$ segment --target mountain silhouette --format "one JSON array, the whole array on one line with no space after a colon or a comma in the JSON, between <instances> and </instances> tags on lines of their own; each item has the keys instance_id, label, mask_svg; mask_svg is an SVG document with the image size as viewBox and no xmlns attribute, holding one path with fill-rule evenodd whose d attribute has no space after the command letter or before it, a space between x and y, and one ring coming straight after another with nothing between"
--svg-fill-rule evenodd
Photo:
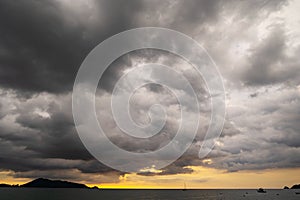
<instances>
[{"instance_id":1,"label":"mountain silhouette","mask_svg":"<svg viewBox=\"0 0 300 200\"><path fill-rule=\"evenodd\" d=\"M87 185L82 184L65 181L57 180L51 180L43 178L39 178L32 181L22 185L19 187L43 188L90 188L86 186Z\"/></svg>"},{"instance_id":2,"label":"mountain silhouette","mask_svg":"<svg viewBox=\"0 0 300 200\"><path fill-rule=\"evenodd\" d=\"M97 189L99 188L95 186L91 188L83 184L71 182L59 180L51 180L43 178L39 178L34 180L19 186L13 185L4 184L0 184L0 187L14 187L33 188L74 188L91 189Z\"/></svg>"},{"instance_id":3,"label":"mountain silhouette","mask_svg":"<svg viewBox=\"0 0 300 200\"><path fill-rule=\"evenodd\" d=\"M295 184L297 185L294 185L290 188L293 189L300 189L300 184Z\"/></svg>"}]
</instances>

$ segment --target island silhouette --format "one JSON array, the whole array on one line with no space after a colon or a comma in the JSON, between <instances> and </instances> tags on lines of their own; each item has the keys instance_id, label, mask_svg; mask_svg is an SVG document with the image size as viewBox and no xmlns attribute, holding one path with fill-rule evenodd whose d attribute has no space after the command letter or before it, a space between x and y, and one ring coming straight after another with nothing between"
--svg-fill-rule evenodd
<instances>
[{"instance_id":1,"label":"island silhouette","mask_svg":"<svg viewBox=\"0 0 300 200\"><path fill-rule=\"evenodd\" d=\"M300 189L300 184L295 184L297 185L294 185L290 188L293 189Z\"/></svg>"},{"instance_id":2,"label":"island silhouette","mask_svg":"<svg viewBox=\"0 0 300 200\"><path fill-rule=\"evenodd\" d=\"M71 182L67 181L57 180L52 180L44 178L39 178L21 185L14 185L4 184L0 184L0 187L13 187L32 188L73 188L90 189L98 189L98 187L97 186L91 187L89 187L84 184Z\"/></svg>"}]
</instances>

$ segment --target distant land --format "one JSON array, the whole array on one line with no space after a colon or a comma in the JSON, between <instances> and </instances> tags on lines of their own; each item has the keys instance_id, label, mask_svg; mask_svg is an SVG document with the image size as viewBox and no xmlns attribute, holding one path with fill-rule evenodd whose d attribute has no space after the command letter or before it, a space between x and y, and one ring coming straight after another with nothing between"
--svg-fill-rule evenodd
<instances>
[{"instance_id":1,"label":"distant land","mask_svg":"<svg viewBox=\"0 0 300 200\"><path fill-rule=\"evenodd\" d=\"M89 189L100 189L96 186L92 187L89 187L84 184L77 183L73 182L58 180L52 180L44 178L38 178L36 179L31 181L27 183L20 185L11 185L3 183L0 183L0 188L10 187L17 188L70 188ZM284 189L300 189L300 184L296 184L291 187L284 186L283 190Z\"/></svg>"},{"instance_id":2,"label":"distant land","mask_svg":"<svg viewBox=\"0 0 300 200\"><path fill-rule=\"evenodd\" d=\"M14 185L4 184L0 184L0 187L11 187L30 188L73 188L90 189L98 189L98 187L97 186L91 187L93 188L87 186L84 184L77 183L59 180L51 180L43 178L39 178L21 185Z\"/></svg>"},{"instance_id":3,"label":"distant land","mask_svg":"<svg viewBox=\"0 0 300 200\"><path fill-rule=\"evenodd\" d=\"M294 185L290 188L293 189L300 189L300 184L295 184L297 185Z\"/></svg>"}]
</instances>

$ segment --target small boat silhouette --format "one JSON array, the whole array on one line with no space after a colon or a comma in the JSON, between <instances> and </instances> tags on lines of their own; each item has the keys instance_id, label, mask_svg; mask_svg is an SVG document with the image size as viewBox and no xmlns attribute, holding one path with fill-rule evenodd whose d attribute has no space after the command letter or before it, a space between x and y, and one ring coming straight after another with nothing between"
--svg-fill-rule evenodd
<instances>
[{"instance_id":1,"label":"small boat silhouette","mask_svg":"<svg viewBox=\"0 0 300 200\"><path fill-rule=\"evenodd\" d=\"M186 191L187 190L186 187L186 183L184 181L184 189L183 187L182 191Z\"/></svg>"},{"instance_id":2,"label":"small boat silhouette","mask_svg":"<svg viewBox=\"0 0 300 200\"><path fill-rule=\"evenodd\" d=\"M259 193L266 193L266 191L262 188L260 188L256 191Z\"/></svg>"}]
</instances>

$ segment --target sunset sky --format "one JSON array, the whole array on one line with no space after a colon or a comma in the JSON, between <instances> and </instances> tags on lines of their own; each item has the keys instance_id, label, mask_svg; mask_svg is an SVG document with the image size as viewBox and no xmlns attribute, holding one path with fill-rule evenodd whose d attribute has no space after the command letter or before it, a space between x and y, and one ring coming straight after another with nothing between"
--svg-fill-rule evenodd
<instances>
[{"instance_id":1,"label":"sunset sky","mask_svg":"<svg viewBox=\"0 0 300 200\"><path fill-rule=\"evenodd\" d=\"M128 1L108 0L16 0L0 0L0 183L20 184L39 177L72 181L107 188L182 188L185 182L188 188L280 188L300 183L300 16L300 1L294 0L164 0L132 0ZM165 106L168 115L166 126L155 136L144 140L131 137L123 133L114 121L109 105L114 86L120 77L135 67L152 62L170 66L183 74L195 89L200 105L200 117L191 108L189 117L199 117L200 121L199 129L192 145L178 160L163 169L155 170L150 167L135 173L120 172L101 163L90 154L80 140L75 127L72 112L72 90L77 71L85 58L93 48L109 37L126 30L139 27L160 27L172 29L190 36L206 49L218 68L223 79L226 96L226 114L224 128L220 137L215 140L215 147L206 158L199 159L198 153L208 128L211 114L210 98L204 80L200 77L196 77L192 66L176 55L164 51L151 49L134 51L122 56L112 63L101 78L95 99L97 117L108 137L116 146L131 152L144 152L155 151L168 143L174 136L179 126L178 121L180 114L175 97L164 87L154 84L139 88L132 97L132 118L139 124L150 123L147 111L151 105L158 103ZM151 73L150 77L154 80L159 76ZM165 76L176 83L176 78ZM137 164L132 160L128 160L128 164Z\"/></svg>"}]
</instances>

